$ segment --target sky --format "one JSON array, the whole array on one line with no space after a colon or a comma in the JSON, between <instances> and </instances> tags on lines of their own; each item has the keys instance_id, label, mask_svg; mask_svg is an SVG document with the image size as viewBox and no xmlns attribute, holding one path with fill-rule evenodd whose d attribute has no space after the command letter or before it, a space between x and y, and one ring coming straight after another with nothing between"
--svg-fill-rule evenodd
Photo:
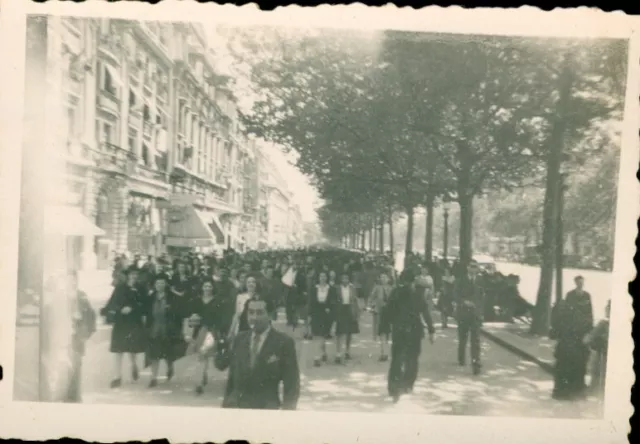
<instances>
[{"instance_id":1,"label":"sky","mask_svg":"<svg viewBox=\"0 0 640 444\"><path fill-rule=\"evenodd\" d=\"M285 153L275 145L266 145L264 151L265 151L287 183L288 188L293 195L294 202L299 205L302 217L305 222L315 222L317 219L316 209L320 204L320 198L316 190L310 183L308 178L304 175L293 165L294 161L294 156Z\"/></svg>"},{"instance_id":2,"label":"sky","mask_svg":"<svg viewBox=\"0 0 640 444\"><path fill-rule=\"evenodd\" d=\"M312 186L308 178L295 167L295 155L286 153L279 146L264 142L261 146L277 168L282 177L286 180L289 190L293 195L293 201L299 205L302 217L305 222L315 222L317 218L316 209L321 203L317 190ZM222 74L231 75L236 71L242 72L243 67L231 66L231 59L228 55L223 37L216 32L216 28L210 25L205 25L209 46L214 50L215 56L216 69ZM239 108L251 107L252 97L245 87L240 90L233 92L239 97Z\"/></svg>"}]
</instances>

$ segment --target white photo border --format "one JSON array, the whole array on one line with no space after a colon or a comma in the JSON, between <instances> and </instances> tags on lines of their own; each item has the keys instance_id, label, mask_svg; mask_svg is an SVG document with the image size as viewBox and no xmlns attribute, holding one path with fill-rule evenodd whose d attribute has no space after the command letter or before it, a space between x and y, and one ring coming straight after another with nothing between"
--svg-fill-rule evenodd
<instances>
[{"instance_id":1,"label":"white photo border","mask_svg":"<svg viewBox=\"0 0 640 444\"><path fill-rule=\"evenodd\" d=\"M2 187L2 210L0 214L0 291L4 301L0 324L0 363L4 369L4 380L0 382L0 437L36 440L69 437L105 442L164 438L179 442L223 442L230 439L244 439L250 442L419 442L425 440L461 443L502 442L550 443L567 441L586 443L618 442L627 436L631 414L630 389L633 382L631 323L633 311L627 285L635 276L633 261L636 224L640 211L640 189L635 177L639 150L640 43L636 31L639 20L620 13L605 13L592 9L542 11L536 8L465 10L459 7L445 8L431 7L418 10L391 6L372 8L363 5L279 8L273 12L261 12L254 4L241 7L166 1L156 5L123 2L112 4L93 0L81 4L54 2L41 4L13 1L0 3L0 53L6 56L0 67L0 135L0 183ZM181 407L158 407L43 404L12 402L16 304L20 162L23 114L25 23L25 14L105 16L135 19L201 21L204 16L215 17L216 21L250 24L352 28L364 27L421 31L524 35L579 36L616 37L630 40L627 90L618 192L612 296L617 295L612 305L609 362L604 419L596 421L493 417L469 417L393 414L380 417L365 413L283 412L263 412Z\"/></svg>"}]
</instances>

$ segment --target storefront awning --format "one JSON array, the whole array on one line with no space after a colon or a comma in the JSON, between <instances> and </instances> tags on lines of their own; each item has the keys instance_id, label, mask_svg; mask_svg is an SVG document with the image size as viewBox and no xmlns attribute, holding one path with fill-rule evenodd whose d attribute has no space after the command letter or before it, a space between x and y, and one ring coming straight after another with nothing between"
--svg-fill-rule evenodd
<instances>
[{"instance_id":1,"label":"storefront awning","mask_svg":"<svg viewBox=\"0 0 640 444\"><path fill-rule=\"evenodd\" d=\"M64 205L50 205L45 207L44 222L44 229L46 234L52 234L66 236L101 236L106 233L98 227L88 218L82 213L79 207L68 206Z\"/></svg>"},{"instance_id":2,"label":"storefront awning","mask_svg":"<svg viewBox=\"0 0 640 444\"><path fill-rule=\"evenodd\" d=\"M207 220L192 206L174 206L169 208L168 215L168 229L166 241L166 246L181 247L204 247L216 244L216 237L210 228Z\"/></svg>"},{"instance_id":3,"label":"storefront awning","mask_svg":"<svg viewBox=\"0 0 640 444\"><path fill-rule=\"evenodd\" d=\"M218 244L225 244L225 235L223 226L218 217L214 215L209 213L205 213L198 211L199 216L206 221L208 226L213 233Z\"/></svg>"}]
</instances>

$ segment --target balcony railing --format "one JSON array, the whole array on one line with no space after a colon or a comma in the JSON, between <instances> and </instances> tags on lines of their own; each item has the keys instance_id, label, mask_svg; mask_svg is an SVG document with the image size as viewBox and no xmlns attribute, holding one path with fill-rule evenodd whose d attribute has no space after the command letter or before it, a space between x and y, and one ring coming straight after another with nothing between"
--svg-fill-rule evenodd
<instances>
[{"instance_id":1,"label":"balcony railing","mask_svg":"<svg viewBox=\"0 0 640 444\"><path fill-rule=\"evenodd\" d=\"M134 128L138 129L142 127L142 111L138 109L132 108L129 112L129 125Z\"/></svg>"},{"instance_id":2,"label":"balcony railing","mask_svg":"<svg viewBox=\"0 0 640 444\"><path fill-rule=\"evenodd\" d=\"M128 176L135 173L136 163L136 157L134 153L114 144L106 142L101 142L97 160L98 167L107 171Z\"/></svg>"},{"instance_id":3,"label":"balcony railing","mask_svg":"<svg viewBox=\"0 0 640 444\"><path fill-rule=\"evenodd\" d=\"M143 135L145 139L150 140L152 139L153 131L153 125L150 121L145 121L143 124Z\"/></svg>"},{"instance_id":4,"label":"balcony railing","mask_svg":"<svg viewBox=\"0 0 640 444\"><path fill-rule=\"evenodd\" d=\"M150 166L142 165L137 165L136 170L136 175L143 178L163 182L166 180L166 173L155 168Z\"/></svg>"}]
</instances>

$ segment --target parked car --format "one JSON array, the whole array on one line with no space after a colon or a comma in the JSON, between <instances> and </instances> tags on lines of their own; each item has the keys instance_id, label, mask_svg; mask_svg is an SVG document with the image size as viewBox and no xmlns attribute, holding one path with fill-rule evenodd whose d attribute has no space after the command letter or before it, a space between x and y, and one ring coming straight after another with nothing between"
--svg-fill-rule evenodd
<instances>
[{"instance_id":1,"label":"parked car","mask_svg":"<svg viewBox=\"0 0 640 444\"><path fill-rule=\"evenodd\" d=\"M481 269L488 273L495 273L497 269L496 264L494 258L488 255L483 255L481 254L473 256L473 259L477 262Z\"/></svg>"}]
</instances>

